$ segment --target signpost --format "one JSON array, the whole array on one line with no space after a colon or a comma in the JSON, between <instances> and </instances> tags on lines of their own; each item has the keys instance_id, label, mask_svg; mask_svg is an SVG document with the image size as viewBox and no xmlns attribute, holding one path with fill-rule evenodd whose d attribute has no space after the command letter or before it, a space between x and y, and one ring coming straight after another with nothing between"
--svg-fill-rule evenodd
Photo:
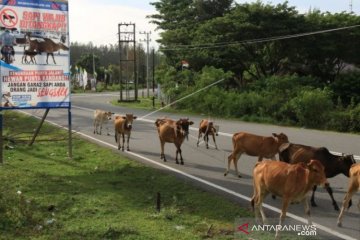
<instances>
[{"instance_id":1,"label":"signpost","mask_svg":"<svg viewBox=\"0 0 360 240\"><path fill-rule=\"evenodd\" d=\"M69 50L68 1L64 0L46 1L48 0L23 0L21 1L0 1L0 36L5 33L6 28L11 32L15 30L19 33L16 38L14 61L10 64L0 61L0 87L2 99L0 109L1 139L3 130L2 121L2 111L12 109L46 109L43 119L51 108L64 108L68 109L69 138L69 157L72 157L71 144L71 113L70 90L70 73L69 69L70 59ZM2 151L3 147L1 140L0 145L1 152L0 161L2 163ZM35 62L30 55L25 54L25 49L35 57Z\"/></svg>"}]
</instances>

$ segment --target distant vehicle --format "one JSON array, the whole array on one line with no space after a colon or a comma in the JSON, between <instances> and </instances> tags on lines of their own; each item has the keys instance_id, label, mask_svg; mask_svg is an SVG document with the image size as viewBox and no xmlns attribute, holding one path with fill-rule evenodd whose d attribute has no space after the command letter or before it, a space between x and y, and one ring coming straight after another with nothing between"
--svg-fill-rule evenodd
<instances>
[{"instance_id":1,"label":"distant vehicle","mask_svg":"<svg viewBox=\"0 0 360 240\"><path fill-rule=\"evenodd\" d=\"M32 32L30 36L31 37L42 38L46 38L46 36L45 32L41 32L37 31L38 32Z\"/></svg>"},{"instance_id":2,"label":"distant vehicle","mask_svg":"<svg viewBox=\"0 0 360 240\"><path fill-rule=\"evenodd\" d=\"M24 38L25 37L25 33L23 31L15 29L16 30L12 30L12 33L14 37L18 39L19 38Z\"/></svg>"}]
</instances>

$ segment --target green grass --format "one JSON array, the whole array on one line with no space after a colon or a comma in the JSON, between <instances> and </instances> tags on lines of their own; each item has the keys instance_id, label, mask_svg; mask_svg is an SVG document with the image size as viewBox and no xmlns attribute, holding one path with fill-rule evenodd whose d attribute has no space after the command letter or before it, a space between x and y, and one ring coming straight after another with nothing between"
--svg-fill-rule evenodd
<instances>
[{"instance_id":1,"label":"green grass","mask_svg":"<svg viewBox=\"0 0 360 240\"><path fill-rule=\"evenodd\" d=\"M215 239L233 239L234 218L250 216L251 214L236 204L215 195L196 188L185 181L127 159L110 149L103 148L83 140L76 136L73 140L73 160L67 158L67 133L46 124L34 145L30 147L24 143L32 137L31 133L24 133L20 126L27 126L26 129L33 130L36 126L38 120L6 110L4 126L7 150L4 150L4 163L0 168L0 239L201 239L211 236ZM162 206L160 213L156 212L156 195L161 192ZM56 136L57 141L48 141ZM211 231L207 237L207 232L211 225Z\"/></svg>"}]
</instances>

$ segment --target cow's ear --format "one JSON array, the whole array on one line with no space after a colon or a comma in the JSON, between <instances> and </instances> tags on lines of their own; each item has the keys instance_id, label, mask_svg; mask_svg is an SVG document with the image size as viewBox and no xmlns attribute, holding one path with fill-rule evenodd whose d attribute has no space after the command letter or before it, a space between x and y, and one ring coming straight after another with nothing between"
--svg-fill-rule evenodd
<instances>
[{"instance_id":1,"label":"cow's ear","mask_svg":"<svg viewBox=\"0 0 360 240\"><path fill-rule=\"evenodd\" d=\"M133 119L137 119L137 116L134 116Z\"/></svg>"},{"instance_id":2,"label":"cow's ear","mask_svg":"<svg viewBox=\"0 0 360 240\"><path fill-rule=\"evenodd\" d=\"M275 137L277 137L279 136L275 133L273 133L271 134Z\"/></svg>"},{"instance_id":3,"label":"cow's ear","mask_svg":"<svg viewBox=\"0 0 360 240\"><path fill-rule=\"evenodd\" d=\"M308 169L311 170L313 170L313 167L312 162L314 161L310 160L310 162L306 164Z\"/></svg>"},{"instance_id":4,"label":"cow's ear","mask_svg":"<svg viewBox=\"0 0 360 240\"><path fill-rule=\"evenodd\" d=\"M195 122L191 121L190 120L189 125L193 125L194 123Z\"/></svg>"},{"instance_id":5,"label":"cow's ear","mask_svg":"<svg viewBox=\"0 0 360 240\"><path fill-rule=\"evenodd\" d=\"M126 119L126 116L122 116L122 119Z\"/></svg>"}]
</instances>

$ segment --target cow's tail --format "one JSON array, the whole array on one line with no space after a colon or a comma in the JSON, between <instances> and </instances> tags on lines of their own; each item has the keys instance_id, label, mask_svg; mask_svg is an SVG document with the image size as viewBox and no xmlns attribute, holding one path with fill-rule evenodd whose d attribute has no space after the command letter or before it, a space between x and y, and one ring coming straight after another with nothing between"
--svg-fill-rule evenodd
<instances>
[{"instance_id":1,"label":"cow's tail","mask_svg":"<svg viewBox=\"0 0 360 240\"><path fill-rule=\"evenodd\" d=\"M234 151L228 156L228 160L231 161L231 159L235 158L235 156L233 156L233 153L235 151L237 143L236 145L236 139L237 133L235 133L232 138L233 150Z\"/></svg>"},{"instance_id":2,"label":"cow's tail","mask_svg":"<svg viewBox=\"0 0 360 240\"><path fill-rule=\"evenodd\" d=\"M118 134L116 130L115 131L115 136L114 134L115 138L115 142L117 143L117 134Z\"/></svg>"}]
</instances>

